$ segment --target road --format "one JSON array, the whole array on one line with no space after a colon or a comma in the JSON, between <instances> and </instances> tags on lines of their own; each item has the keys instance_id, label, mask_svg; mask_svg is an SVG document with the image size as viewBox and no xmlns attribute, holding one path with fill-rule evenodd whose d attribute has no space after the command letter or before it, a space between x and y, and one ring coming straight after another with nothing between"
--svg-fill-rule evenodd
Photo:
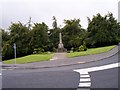
<instances>
[{"instance_id":1,"label":"road","mask_svg":"<svg viewBox=\"0 0 120 90\"><path fill-rule=\"evenodd\" d=\"M120 60L120 52L115 55L111 57L107 58L106 59L94 62L90 62L90 63L76 65L60 67L50 68L35 69L19 70L3 70L2 77L2 84L3 88L75 88L75 89L79 87L79 89L84 90L84 89L86 90L84 87L88 87L88 89L87 90L89 90L89 88L117 88L119 87L118 78L118 60ZM109 68L110 67L112 68Z\"/></svg>"}]
</instances>

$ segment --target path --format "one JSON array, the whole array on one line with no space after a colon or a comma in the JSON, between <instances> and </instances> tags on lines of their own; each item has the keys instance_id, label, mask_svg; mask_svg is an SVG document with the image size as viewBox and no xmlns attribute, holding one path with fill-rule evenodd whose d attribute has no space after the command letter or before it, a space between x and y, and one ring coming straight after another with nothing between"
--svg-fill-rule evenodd
<instances>
[{"instance_id":1,"label":"path","mask_svg":"<svg viewBox=\"0 0 120 90\"><path fill-rule=\"evenodd\" d=\"M62 52L64 53L54 53L53 57L49 60L54 60L63 59L68 58L66 56L66 52Z\"/></svg>"}]
</instances>

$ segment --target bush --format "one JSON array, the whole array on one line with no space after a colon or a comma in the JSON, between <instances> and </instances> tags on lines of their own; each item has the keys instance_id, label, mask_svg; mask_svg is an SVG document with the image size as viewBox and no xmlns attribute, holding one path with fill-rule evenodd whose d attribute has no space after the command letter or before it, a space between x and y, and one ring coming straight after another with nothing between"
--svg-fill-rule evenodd
<instances>
[{"instance_id":1,"label":"bush","mask_svg":"<svg viewBox=\"0 0 120 90\"><path fill-rule=\"evenodd\" d=\"M87 49L85 42L82 43L84 44L80 46L78 50L79 51L86 51Z\"/></svg>"},{"instance_id":2,"label":"bush","mask_svg":"<svg viewBox=\"0 0 120 90\"><path fill-rule=\"evenodd\" d=\"M38 48L34 49L34 50L33 54L40 54L44 52L44 49L42 48Z\"/></svg>"},{"instance_id":3,"label":"bush","mask_svg":"<svg viewBox=\"0 0 120 90\"><path fill-rule=\"evenodd\" d=\"M70 53L74 52L74 48L72 47L70 51Z\"/></svg>"},{"instance_id":4,"label":"bush","mask_svg":"<svg viewBox=\"0 0 120 90\"><path fill-rule=\"evenodd\" d=\"M79 51L84 51L84 47L85 46L81 45L78 50Z\"/></svg>"},{"instance_id":5,"label":"bush","mask_svg":"<svg viewBox=\"0 0 120 90\"><path fill-rule=\"evenodd\" d=\"M68 50L67 53L70 53L70 50Z\"/></svg>"},{"instance_id":6,"label":"bush","mask_svg":"<svg viewBox=\"0 0 120 90\"><path fill-rule=\"evenodd\" d=\"M57 50L54 46L53 48L53 52L56 52Z\"/></svg>"}]
</instances>

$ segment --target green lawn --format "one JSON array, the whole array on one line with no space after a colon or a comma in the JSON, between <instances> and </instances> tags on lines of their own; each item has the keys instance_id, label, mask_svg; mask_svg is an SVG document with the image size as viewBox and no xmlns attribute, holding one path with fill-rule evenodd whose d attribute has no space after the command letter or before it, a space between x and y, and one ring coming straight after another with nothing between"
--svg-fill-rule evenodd
<instances>
[{"instance_id":1,"label":"green lawn","mask_svg":"<svg viewBox=\"0 0 120 90\"><path fill-rule=\"evenodd\" d=\"M34 55L30 55L22 57L16 59L17 64L21 64L26 63L35 62L46 61L50 60L50 58L54 55L52 54L32 54ZM14 59L10 59L12 60L7 60L2 63L9 64L13 64L14 63Z\"/></svg>"},{"instance_id":2,"label":"green lawn","mask_svg":"<svg viewBox=\"0 0 120 90\"><path fill-rule=\"evenodd\" d=\"M114 45L110 46L109 46L97 48L93 48L86 50L88 51L77 52L67 53L67 57L71 58L72 57L83 56L93 54L97 54L101 53L106 52L114 48L116 46Z\"/></svg>"}]
</instances>

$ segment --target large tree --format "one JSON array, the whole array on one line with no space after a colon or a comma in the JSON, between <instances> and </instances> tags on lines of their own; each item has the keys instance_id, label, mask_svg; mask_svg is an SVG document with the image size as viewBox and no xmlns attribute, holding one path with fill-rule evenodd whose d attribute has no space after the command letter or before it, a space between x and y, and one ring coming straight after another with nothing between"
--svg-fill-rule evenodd
<instances>
[{"instance_id":1,"label":"large tree","mask_svg":"<svg viewBox=\"0 0 120 90\"><path fill-rule=\"evenodd\" d=\"M103 46L109 45L116 44L120 41L120 37L118 33L120 32L120 27L119 29L120 25L116 22L118 21L114 18L112 13L108 13L107 15L103 16L102 16L98 13L95 17L94 15L91 21L88 17L89 24L88 25L87 32L88 30L88 41L87 39L89 48L90 46L94 47Z\"/></svg>"},{"instance_id":2,"label":"large tree","mask_svg":"<svg viewBox=\"0 0 120 90\"><path fill-rule=\"evenodd\" d=\"M30 49L28 43L29 45L29 36L28 38L29 31L27 27L20 22L18 23L11 23L10 28L9 26L9 31L6 32L5 30L2 30L2 43L3 41L2 46L2 53L4 61L6 59L10 59L14 57L13 46L14 43L16 43L17 49L16 47L17 51L17 57L28 55Z\"/></svg>"},{"instance_id":3,"label":"large tree","mask_svg":"<svg viewBox=\"0 0 120 90\"><path fill-rule=\"evenodd\" d=\"M57 25L57 20L55 16L53 16L53 23L52 24L53 28L48 31L50 31L49 35L50 43L52 47L52 51L53 49L58 47L59 39L59 33L60 29Z\"/></svg>"},{"instance_id":4,"label":"large tree","mask_svg":"<svg viewBox=\"0 0 120 90\"><path fill-rule=\"evenodd\" d=\"M64 26L62 31L63 35L63 41L66 49L67 48L69 50L73 47L74 48L78 48L82 43L83 45L83 40L84 40L83 36L85 35L85 30L81 28L80 21L80 19L74 19L72 20L64 20L65 26Z\"/></svg>"},{"instance_id":5,"label":"large tree","mask_svg":"<svg viewBox=\"0 0 120 90\"><path fill-rule=\"evenodd\" d=\"M48 38L48 26L43 22L41 23L35 23L33 28L34 29L30 31L30 36L31 36L29 45L30 45L32 50L34 50L36 48L41 48L45 50L47 50Z\"/></svg>"},{"instance_id":6,"label":"large tree","mask_svg":"<svg viewBox=\"0 0 120 90\"><path fill-rule=\"evenodd\" d=\"M9 27L10 33L10 38L9 42L12 46L14 42L15 44L16 42L17 48L17 56L20 56L27 55L27 54L29 51L29 46L28 48L29 41L29 37L28 36L29 32L28 28L21 23L20 22L18 23L11 23L13 24Z\"/></svg>"},{"instance_id":7,"label":"large tree","mask_svg":"<svg viewBox=\"0 0 120 90\"><path fill-rule=\"evenodd\" d=\"M11 58L13 58L13 50L12 46L9 42L10 36L8 32L3 29L1 29L2 37L2 58L3 60Z\"/></svg>"}]
</instances>

